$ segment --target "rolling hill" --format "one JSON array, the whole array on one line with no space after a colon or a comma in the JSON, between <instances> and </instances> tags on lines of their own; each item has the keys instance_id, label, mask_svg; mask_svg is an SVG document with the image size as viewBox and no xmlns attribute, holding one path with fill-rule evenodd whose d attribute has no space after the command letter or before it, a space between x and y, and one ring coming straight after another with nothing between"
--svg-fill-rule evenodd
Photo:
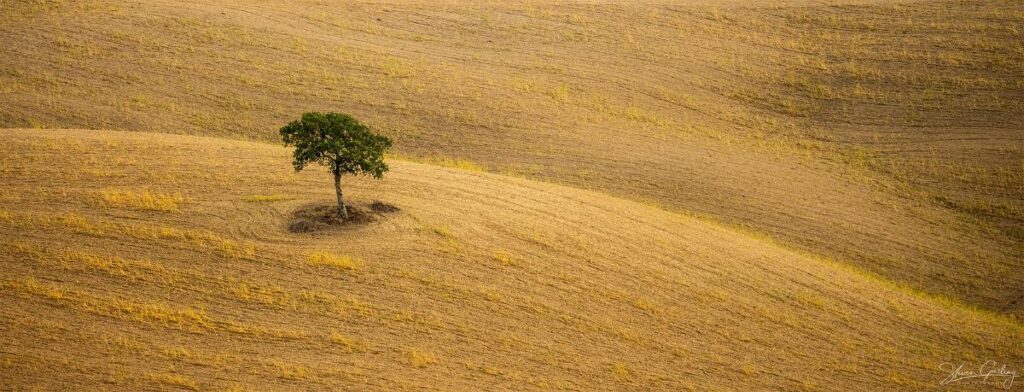
<instances>
[{"instance_id":1,"label":"rolling hill","mask_svg":"<svg viewBox=\"0 0 1024 392\"><path fill-rule=\"evenodd\" d=\"M0 5L0 126L137 130L274 141L276 128L307 110L341 110L355 115L396 139L399 153L412 160L459 162L495 173L538 179L605 193L711 219L768 236L809 253L830 257L928 292L1020 318L1024 309L1024 135L1024 87L1019 74L1024 65L1024 10L1017 1L840 2L612 2L599 4L382 2L378 3L168 1L124 2L95 0L7 2Z\"/></svg>"},{"instance_id":2,"label":"rolling hill","mask_svg":"<svg viewBox=\"0 0 1024 392\"><path fill-rule=\"evenodd\" d=\"M347 179L348 198L373 221L309 232L292 232L297 212L333 203L329 175L315 170L293 173L288 149L267 144L202 137L113 131L20 129L0 131L0 308L1 370L6 384L47 389L165 389L240 390L339 389L536 390L831 390L855 384L864 390L917 390L935 387L945 376L938 368L943 362L995 358L1012 363L1024 362L1024 327L1012 318L938 298L865 271L819 257L710 221L591 191L513 177L394 160L385 180Z\"/></svg>"},{"instance_id":3,"label":"rolling hill","mask_svg":"<svg viewBox=\"0 0 1024 392\"><path fill-rule=\"evenodd\" d=\"M724 0L560 2L542 1L226 1L0 0L0 310L0 390L808 390L917 390L971 388L978 384L939 385L954 364L1005 363L1019 372L1024 360L1024 10L1021 1ZM295 174L276 130L308 110L347 112L395 141L390 173L381 181L345 177L346 196L358 209L356 222L340 227L321 222L333 199L328 173L314 169Z\"/></svg>"}]
</instances>

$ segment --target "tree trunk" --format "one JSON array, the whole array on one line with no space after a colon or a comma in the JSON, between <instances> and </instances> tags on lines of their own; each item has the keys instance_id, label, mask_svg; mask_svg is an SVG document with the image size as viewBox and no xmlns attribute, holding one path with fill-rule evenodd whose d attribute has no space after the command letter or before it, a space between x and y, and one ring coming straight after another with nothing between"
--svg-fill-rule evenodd
<instances>
[{"instance_id":1,"label":"tree trunk","mask_svg":"<svg viewBox=\"0 0 1024 392\"><path fill-rule=\"evenodd\" d=\"M348 216L343 199L343 195L341 187L341 173L334 173L334 181L337 199L338 207L338 216L339 220L344 221L348 220Z\"/></svg>"}]
</instances>

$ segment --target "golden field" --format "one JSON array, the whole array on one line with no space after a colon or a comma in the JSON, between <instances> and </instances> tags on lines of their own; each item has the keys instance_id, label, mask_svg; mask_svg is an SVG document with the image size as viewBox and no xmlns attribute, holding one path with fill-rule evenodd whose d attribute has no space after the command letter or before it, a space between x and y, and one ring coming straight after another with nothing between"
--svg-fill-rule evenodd
<instances>
[{"instance_id":1,"label":"golden field","mask_svg":"<svg viewBox=\"0 0 1024 392\"><path fill-rule=\"evenodd\" d=\"M0 1L0 171L1 388L150 389L731 390L915 390L939 388L941 363L999 361L1021 370L1024 334L1024 8L1016 1L879 2L875 1L484 2L60 1ZM346 177L346 196L376 221L343 229L297 233L289 230L303 212L332 202L326 171L294 173L276 130L305 111L346 111L395 140L392 169L382 182ZM380 213L370 206L375 200L400 210Z\"/></svg>"},{"instance_id":2,"label":"golden field","mask_svg":"<svg viewBox=\"0 0 1024 392\"><path fill-rule=\"evenodd\" d=\"M13 382L56 390L181 388L206 390L347 389L531 389L586 390L831 389L854 383L868 389L921 389L938 383L937 366L951 358L999 358L1014 364L1024 360L1024 329L1017 320L938 299L860 271L709 222L599 193L499 175L396 161L387 179L348 181L349 202L364 207L378 200L400 208L367 225L309 233L293 233L286 229L295 209L330 201L329 178L321 172L296 174L286 164L290 152L282 147L212 138L82 130L6 130L4 138L0 224L2 243L3 374ZM174 210L107 203L110 190L139 194L178 194ZM278 200L250 201L262 194L279 195Z\"/></svg>"}]
</instances>

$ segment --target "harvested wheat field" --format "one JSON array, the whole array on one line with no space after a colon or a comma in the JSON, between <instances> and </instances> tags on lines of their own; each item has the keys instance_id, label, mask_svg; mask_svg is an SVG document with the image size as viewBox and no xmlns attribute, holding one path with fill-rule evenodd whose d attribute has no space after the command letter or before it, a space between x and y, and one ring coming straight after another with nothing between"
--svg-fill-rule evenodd
<instances>
[{"instance_id":1,"label":"harvested wheat field","mask_svg":"<svg viewBox=\"0 0 1024 392\"><path fill-rule=\"evenodd\" d=\"M852 383L870 389L915 389L935 386L938 366L949 358L1000 358L1014 364L1024 360L1024 328L1016 321L944 302L857 271L704 221L598 193L497 175L397 161L385 181L352 181L349 199L376 219L353 227L294 233L288 230L293 211L311 205L330 205L328 177L320 173L295 174L287 165L288 149L262 144L209 138L85 130L4 130L2 199L3 371L8 382L65 390L94 388L289 389L554 389L586 390L827 389ZM372 213L374 200L395 207L399 211Z\"/></svg>"},{"instance_id":2,"label":"harvested wheat field","mask_svg":"<svg viewBox=\"0 0 1024 392\"><path fill-rule=\"evenodd\" d=\"M901 390L1021 388L1024 363L1024 8L1020 1L720 0L569 2L326 1L0 0L0 389L83 390ZM297 125L292 142L279 130L311 112L344 112L371 131L356 153L296 156L308 135ZM343 157L364 159L344 167L384 178L337 174L317 164ZM336 217L343 188L351 216Z\"/></svg>"}]
</instances>

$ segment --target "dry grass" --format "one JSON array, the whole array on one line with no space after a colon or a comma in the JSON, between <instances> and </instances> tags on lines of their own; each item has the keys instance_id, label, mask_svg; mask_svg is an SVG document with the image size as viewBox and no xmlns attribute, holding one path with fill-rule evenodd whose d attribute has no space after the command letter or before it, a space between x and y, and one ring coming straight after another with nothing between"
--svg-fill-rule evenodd
<instances>
[{"instance_id":1,"label":"dry grass","mask_svg":"<svg viewBox=\"0 0 1024 392\"><path fill-rule=\"evenodd\" d=\"M308 254L306 258L306 262L311 265L318 266L324 266L345 271L351 271L357 269L361 263L349 256L345 255L335 255L322 251L319 251Z\"/></svg>"},{"instance_id":2,"label":"dry grass","mask_svg":"<svg viewBox=\"0 0 1024 392\"><path fill-rule=\"evenodd\" d=\"M493 259L505 266L511 266L516 264L516 262L510 254L505 251L501 250L497 250L492 255Z\"/></svg>"},{"instance_id":3,"label":"dry grass","mask_svg":"<svg viewBox=\"0 0 1024 392\"><path fill-rule=\"evenodd\" d=\"M354 352L358 349L356 343L354 339L341 333L336 331L331 331L328 337L330 342L341 346L348 352Z\"/></svg>"},{"instance_id":4,"label":"dry grass","mask_svg":"<svg viewBox=\"0 0 1024 392\"><path fill-rule=\"evenodd\" d=\"M272 195L265 195L256 194L252 195L248 195L243 199L248 202L259 203L270 203L290 200L291 198L287 196L278 194Z\"/></svg>"},{"instance_id":5,"label":"dry grass","mask_svg":"<svg viewBox=\"0 0 1024 392\"><path fill-rule=\"evenodd\" d=\"M139 192L124 190L106 190L101 192L102 200L106 205L114 207L123 207L147 210L170 212L178 211L180 206L184 202L184 198L179 194L169 194L153 193L147 190Z\"/></svg>"},{"instance_id":6,"label":"dry grass","mask_svg":"<svg viewBox=\"0 0 1024 392\"><path fill-rule=\"evenodd\" d=\"M197 383L189 378L181 375L171 374L153 373L148 376L148 379L154 382L165 384L172 387L182 388L195 391L200 389Z\"/></svg>"},{"instance_id":7,"label":"dry grass","mask_svg":"<svg viewBox=\"0 0 1024 392\"><path fill-rule=\"evenodd\" d=\"M798 0L751 4L728 1L485 4L279 2L182 4L161 0L133 4L97 0L14 2L0 12L0 127L31 127L4 132L0 153L0 326L4 371L14 388L73 389L233 388L248 385L269 389L421 389L706 390L710 389L827 390L854 384L866 390L934 389L938 362L989 359L1021 364L1024 261L1024 86L1023 13L1014 1L883 2L851 0L826 5ZM379 199L402 209L372 224L298 236L284 230L295 206L330 204L330 185L322 172L293 173L288 152L278 146L276 128L308 109L348 111L396 140L395 169L382 183L346 178L346 196L360 207ZM215 136L219 139L98 131L65 131L61 128L131 130ZM412 352L444 358L436 364L416 365ZM165 340L186 351L166 351Z\"/></svg>"},{"instance_id":8,"label":"dry grass","mask_svg":"<svg viewBox=\"0 0 1024 392\"><path fill-rule=\"evenodd\" d=\"M486 171L486 167L466 159L458 158L443 157L431 156L423 157L400 155L393 155L394 158L409 161L458 169L477 172L482 172Z\"/></svg>"},{"instance_id":9,"label":"dry grass","mask_svg":"<svg viewBox=\"0 0 1024 392\"><path fill-rule=\"evenodd\" d=\"M934 295L850 265L792 249L766 235L597 193L537 182L397 161L386 180L350 179L345 193L356 206L378 200L403 207L387 219L344 231L297 235L281 229L293 212L283 204L264 205L246 202L243 195L288 193L296 206L331 202L330 177L316 172L294 174L287 149L268 145L190 137L109 132L4 130L5 151L22 157L0 180L4 209L0 215L0 303L6 368L17 369L12 383L46 387L148 389L159 387L226 389L249 385L283 389L410 388L433 386L469 391L498 381L510 389L795 389L836 385L837 373L868 389L925 388L936 383L936 364L954 358L1020 362L1024 330L1017 319ZM174 187L190 195L188 207L175 214L139 215L66 201L145 178L174 178ZM77 159L79 148L104 157L82 167L98 174L72 177L54 170L60 181L32 182L43 171ZM103 176L119 159L140 162L117 177ZM215 162L221 168L212 176L188 175ZM357 254L375 260L369 266L345 255ZM908 342L910 349L893 350L891 341ZM822 361L817 352L836 352L834 360ZM736 358L736 351L757 356ZM772 361L752 360L770 354Z\"/></svg>"},{"instance_id":10,"label":"dry grass","mask_svg":"<svg viewBox=\"0 0 1024 392\"><path fill-rule=\"evenodd\" d=\"M310 370L304 366L287 363L278 361L273 364L280 377L287 380L295 380L300 381L310 377Z\"/></svg>"},{"instance_id":11,"label":"dry grass","mask_svg":"<svg viewBox=\"0 0 1024 392\"><path fill-rule=\"evenodd\" d=\"M617 362L611 365L611 370L617 380L621 381L629 381L632 377L632 373L626 364Z\"/></svg>"},{"instance_id":12,"label":"dry grass","mask_svg":"<svg viewBox=\"0 0 1024 392\"><path fill-rule=\"evenodd\" d=\"M378 5L273 2L242 8L217 3L185 8L160 0L130 8L113 1L22 3L0 16L0 38L9 43L0 61L0 125L57 128L123 129L210 135L277 142L276 128L309 108L343 108L396 139L400 157L474 171L490 171L593 189L750 227L809 252L834 255L847 262L925 290L998 311L1011 307L1018 294L983 288L985 272L1019 265L1024 214L1024 178L1021 174L1023 99L1018 69L1024 64L1020 26L1024 16L1011 0L990 2L883 3L852 1L833 7L791 1L752 5L688 3L599 4L592 7L545 2L436 8L426 2ZM276 198L256 188L247 200L272 203ZM120 167L81 173L121 176ZM81 150L61 142L51 142L53 151ZM956 272L967 259L976 265L970 274ZM190 175L215 176L215 172L200 170Z\"/></svg>"},{"instance_id":13,"label":"dry grass","mask_svg":"<svg viewBox=\"0 0 1024 392\"><path fill-rule=\"evenodd\" d=\"M420 368L425 368L431 365L434 365L438 363L436 356L432 353L418 350L408 350L408 356L410 363L413 367Z\"/></svg>"}]
</instances>

